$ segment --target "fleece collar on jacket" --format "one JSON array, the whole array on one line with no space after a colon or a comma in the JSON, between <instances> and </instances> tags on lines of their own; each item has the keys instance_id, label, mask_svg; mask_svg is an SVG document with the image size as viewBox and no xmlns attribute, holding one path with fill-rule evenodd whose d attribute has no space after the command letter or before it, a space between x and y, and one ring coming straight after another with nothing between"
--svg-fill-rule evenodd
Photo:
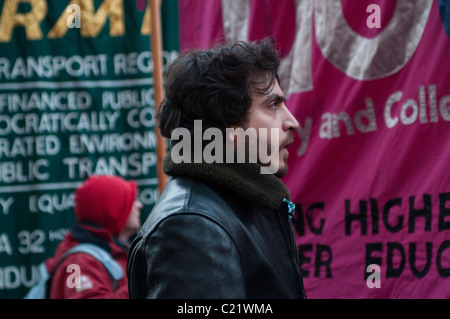
<instances>
[{"instance_id":1,"label":"fleece collar on jacket","mask_svg":"<svg viewBox=\"0 0 450 319\"><path fill-rule=\"evenodd\" d=\"M187 176L192 177L221 186L232 192L237 194L254 204L263 206L272 209L278 209L282 203L284 198L290 199L289 191L283 182L278 178L271 174L261 174L261 166L256 163L183 163L177 164L173 162L170 150L164 159L163 166L164 173L170 176Z\"/></svg>"}]
</instances>

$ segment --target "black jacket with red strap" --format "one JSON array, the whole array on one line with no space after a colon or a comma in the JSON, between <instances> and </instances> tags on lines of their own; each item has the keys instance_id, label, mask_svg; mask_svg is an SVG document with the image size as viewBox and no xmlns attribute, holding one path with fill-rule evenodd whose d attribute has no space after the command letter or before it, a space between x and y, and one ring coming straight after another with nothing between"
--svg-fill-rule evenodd
<instances>
[{"instance_id":1,"label":"black jacket with red strap","mask_svg":"<svg viewBox=\"0 0 450 319\"><path fill-rule=\"evenodd\" d=\"M306 298L305 294L287 202L283 202L284 198L289 198L289 192L281 180L273 175L261 174L259 164L174 164L168 155L164 162L164 169L167 174L172 176L132 245L128 259L127 273L128 277L130 298L216 298L251 299L278 298Z\"/></svg>"}]
</instances>

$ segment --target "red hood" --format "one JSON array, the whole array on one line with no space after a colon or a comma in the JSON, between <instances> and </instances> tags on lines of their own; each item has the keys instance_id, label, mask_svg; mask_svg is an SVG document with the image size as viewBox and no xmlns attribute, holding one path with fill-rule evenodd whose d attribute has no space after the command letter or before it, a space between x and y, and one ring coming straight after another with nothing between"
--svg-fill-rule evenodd
<instances>
[{"instance_id":1,"label":"red hood","mask_svg":"<svg viewBox=\"0 0 450 319\"><path fill-rule=\"evenodd\" d=\"M118 176L109 176L102 175L98 176L92 176L76 189L74 198L75 202L74 211L76 217L79 222L93 223L107 230L115 236L119 236L131 211L134 202L136 198L137 187L134 181L128 181Z\"/></svg>"}]
</instances>

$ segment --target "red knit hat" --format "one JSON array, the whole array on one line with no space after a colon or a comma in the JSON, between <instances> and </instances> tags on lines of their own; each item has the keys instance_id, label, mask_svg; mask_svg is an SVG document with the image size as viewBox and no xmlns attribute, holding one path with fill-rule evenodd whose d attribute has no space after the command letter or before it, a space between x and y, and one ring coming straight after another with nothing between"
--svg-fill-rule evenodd
<instances>
[{"instance_id":1,"label":"red knit hat","mask_svg":"<svg viewBox=\"0 0 450 319\"><path fill-rule=\"evenodd\" d=\"M99 175L90 177L75 190L75 200L74 210L77 220L81 222L91 222L107 230L117 237L123 228L131 210L136 197L137 187L134 181L127 181L120 177L116 176Z\"/></svg>"}]
</instances>

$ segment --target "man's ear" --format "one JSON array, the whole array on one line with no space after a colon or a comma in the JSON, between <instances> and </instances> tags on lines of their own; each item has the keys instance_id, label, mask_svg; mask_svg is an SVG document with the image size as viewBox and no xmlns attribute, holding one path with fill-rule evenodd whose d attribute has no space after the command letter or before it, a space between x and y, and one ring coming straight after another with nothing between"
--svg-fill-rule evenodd
<instances>
[{"instance_id":1,"label":"man's ear","mask_svg":"<svg viewBox=\"0 0 450 319\"><path fill-rule=\"evenodd\" d=\"M235 143L235 130L240 126L236 125L231 125L226 131L226 138L227 142L231 143Z\"/></svg>"},{"instance_id":2,"label":"man's ear","mask_svg":"<svg viewBox=\"0 0 450 319\"><path fill-rule=\"evenodd\" d=\"M230 143L234 143L235 137L234 130L233 128L228 130L227 131L227 141Z\"/></svg>"}]
</instances>

